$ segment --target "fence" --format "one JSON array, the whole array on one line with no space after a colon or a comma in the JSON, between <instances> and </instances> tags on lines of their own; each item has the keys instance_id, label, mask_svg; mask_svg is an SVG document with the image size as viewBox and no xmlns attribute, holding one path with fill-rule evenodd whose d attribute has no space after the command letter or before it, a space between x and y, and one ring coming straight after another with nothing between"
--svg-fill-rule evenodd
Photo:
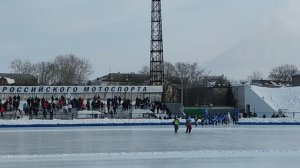
<instances>
[{"instance_id":1,"label":"fence","mask_svg":"<svg viewBox=\"0 0 300 168\"><path fill-rule=\"evenodd\" d=\"M80 113L83 111L78 111L77 108L72 108L72 110L67 112L67 113L60 109L56 111L53 111L53 116L50 116L50 112L46 112L44 115L42 108L41 110L40 108L36 115L32 113L30 118L29 114L25 115L23 111L19 114L15 111L14 110L8 111L3 113L3 117L0 118L7 120L18 119L18 117L22 118L43 119L48 120L55 119L69 120L76 119L93 119L100 118L98 119L105 118L123 119L142 118L148 118L146 119L152 118L156 118L156 117L152 111L148 110L146 111L148 112L133 111L133 109L125 110L120 109L122 108L118 108L115 112L113 111L107 112L95 110L91 110L89 111L85 110L85 113Z\"/></svg>"},{"instance_id":2,"label":"fence","mask_svg":"<svg viewBox=\"0 0 300 168\"><path fill-rule=\"evenodd\" d=\"M95 110L85 110L83 111L79 111L73 112L73 117L76 119L90 119L103 118L107 118L124 119L128 119L132 118L132 115L131 110L125 111L123 111L119 110L115 112L112 111L108 112L102 112Z\"/></svg>"},{"instance_id":3,"label":"fence","mask_svg":"<svg viewBox=\"0 0 300 168\"><path fill-rule=\"evenodd\" d=\"M67 120L75 119L76 118L76 114L74 113L70 113L66 114L57 112L53 112L53 114L52 118L51 117L49 112L47 112L46 117L43 115L43 111L40 110L37 114L37 115L32 114L32 119L60 119ZM17 119L18 119L18 117L22 118L26 117L30 118L30 116L23 113L18 114L14 111L3 112L3 117L0 118L8 120Z\"/></svg>"}]
</instances>

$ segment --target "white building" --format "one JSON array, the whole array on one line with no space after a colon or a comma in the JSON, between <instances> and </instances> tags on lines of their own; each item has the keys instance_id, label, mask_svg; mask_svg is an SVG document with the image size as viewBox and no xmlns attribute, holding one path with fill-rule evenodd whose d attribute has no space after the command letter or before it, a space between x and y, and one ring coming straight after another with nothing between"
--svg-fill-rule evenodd
<instances>
[{"instance_id":1,"label":"white building","mask_svg":"<svg viewBox=\"0 0 300 168\"><path fill-rule=\"evenodd\" d=\"M245 103L245 110L246 112L257 113L258 117L262 117L265 113L266 117L270 117L273 113L279 113L284 112L286 116L287 115L291 116L300 113L300 87L264 87L252 85L245 85L244 87Z\"/></svg>"}]
</instances>

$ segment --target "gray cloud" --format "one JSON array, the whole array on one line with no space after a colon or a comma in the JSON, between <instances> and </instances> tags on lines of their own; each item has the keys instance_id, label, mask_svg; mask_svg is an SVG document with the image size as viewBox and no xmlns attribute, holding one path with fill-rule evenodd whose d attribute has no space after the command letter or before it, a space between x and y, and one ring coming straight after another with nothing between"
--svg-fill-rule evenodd
<instances>
[{"instance_id":1,"label":"gray cloud","mask_svg":"<svg viewBox=\"0 0 300 168\"><path fill-rule=\"evenodd\" d=\"M236 45L227 51L219 55L213 59L203 64L207 68L218 74L220 73L224 74L233 79L245 79L255 71L259 71L263 73L266 78L270 70L270 69L276 66L284 64L294 64L300 68L299 58L300 48L297 46L300 42L300 30L299 32L300 22L298 19L300 15L298 8L300 5L299 1L291 0L279 10L275 12L271 15L263 19L257 30L245 37Z\"/></svg>"},{"instance_id":2,"label":"gray cloud","mask_svg":"<svg viewBox=\"0 0 300 168\"><path fill-rule=\"evenodd\" d=\"M0 60L0 68L0 72L8 72L9 62L17 58L28 59L34 62L50 60L60 54L74 54L88 59L93 63L95 71L93 78L107 74L111 68L112 72L136 72L144 65L149 64L150 32L150 0L32 0L5 0L0 2L0 18L1 22L0 33ZM256 42L265 41L260 38L269 38L263 33L258 33L254 30L270 32L268 26L272 28L272 24L279 25L286 21L286 26L274 30L274 34L284 34L285 29L293 29L296 34L298 25L288 21L294 20L292 10L286 8L294 8L300 4L295 0L288 3L283 9L283 5L289 0L228 0L224 1L220 0L172 0L162 2L163 8L164 54L166 61L174 62L183 61L202 63L212 59L217 55L233 52L237 55L256 55L262 50L265 43L261 44L259 49L255 48ZM225 73L227 68L221 69L222 66L226 67L226 58L217 69L208 66L217 74ZM262 16L271 14L275 12L279 15L266 18L269 23L264 26ZM248 59L233 59L238 66ZM283 47L278 53L286 51ZM244 43L238 46L239 42ZM272 51L272 46L268 50Z\"/></svg>"}]
</instances>

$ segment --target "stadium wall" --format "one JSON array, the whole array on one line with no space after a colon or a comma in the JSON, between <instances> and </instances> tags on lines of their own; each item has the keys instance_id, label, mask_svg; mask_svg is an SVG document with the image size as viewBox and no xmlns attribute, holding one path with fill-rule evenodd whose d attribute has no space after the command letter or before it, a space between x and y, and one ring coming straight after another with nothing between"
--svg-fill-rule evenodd
<instances>
[{"instance_id":1,"label":"stadium wall","mask_svg":"<svg viewBox=\"0 0 300 168\"><path fill-rule=\"evenodd\" d=\"M245 91L245 106L246 112L255 113L253 112L257 113L258 117L262 117L265 113L266 117L271 117L272 114L277 111L274 110L269 104L264 101L264 97L260 97L256 92L251 89L251 85L249 85L244 87Z\"/></svg>"}]
</instances>

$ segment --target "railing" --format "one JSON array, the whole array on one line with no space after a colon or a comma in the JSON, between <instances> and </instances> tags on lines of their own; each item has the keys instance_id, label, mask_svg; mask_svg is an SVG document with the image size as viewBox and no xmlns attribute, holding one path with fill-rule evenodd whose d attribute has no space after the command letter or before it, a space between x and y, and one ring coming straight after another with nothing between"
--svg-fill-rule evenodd
<instances>
[{"instance_id":1,"label":"railing","mask_svg":"<svg viewBox=\"0 0 300 168\"><path fill-rule=\"evenodd\" d=\"M122 110L122 108L117 108L115 112L112 110L109 112L101 111L101 109L95 110L89 110L90 113L86 114L78 114L78 109L76 108L72 108L72 110L67 112L67 113L62 110L64 109L59 109L53 112L52 116L50 115L50 111L45 112L47 113L44 116L43 109L39 109L39 110L36 115L33 111L31 115L29 114L25 114L23 110L19 115L15 110L8 111L3 113L3 115L0 119L11 120L20 118L37 119L46 119L44 120L58 119L69 120L83 118L89 119L102 118L109 118L122 119L143 118L147 119L151 118L155 118L154 114L152 113L140 113L136 112L134 113L133 114L132 109L126 110Z\"/></svg>"},{"instance_id":2,"label":"railing","mask_svg":"<svg viewBox=\"0 0 300 168\"><path fill-rule=\"evenodd\" d=\"M73 113L75 115L73 115L76 120L76 118L85 119L90 119L103 118L107 118L124 119L128 119L132 118L132 115L131 110L125 111L119 111L119 110L115 112L114 111L106 112L94 110L89 110L88 113L82 114L81 115L78 111Z\"/></svg>"},{"instance_id":3,"label":"railing","mask_svg":"<svg viewBox=\"0 0 300 168\"><path fill-rule=\"evenodd\" d=\"M2 114L4 115L0 117L2 119L10 120L15 119L23 118L25 117L29 119L43 119L47 120L56 119L61 119L68 120L75 119L75 114L73 113L64 114L62 113L53 113L53 116L50 115L49 112L44 116L42 111L39 111L37 115L31 114L33 115L26 114L28 115L23 114L25 113L17 114L14 112L6 112Z\"/></svg>"}]
</instances>

